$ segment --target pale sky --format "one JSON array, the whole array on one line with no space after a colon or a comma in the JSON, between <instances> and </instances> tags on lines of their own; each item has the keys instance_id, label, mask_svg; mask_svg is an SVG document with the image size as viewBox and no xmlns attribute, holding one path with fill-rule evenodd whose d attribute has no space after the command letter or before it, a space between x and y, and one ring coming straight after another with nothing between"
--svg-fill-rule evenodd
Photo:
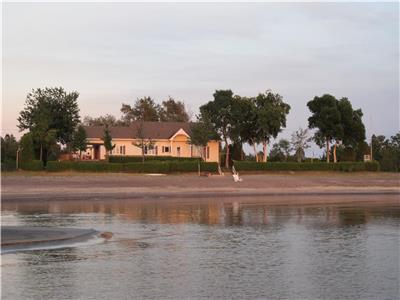
<instances>
[{"instance_id":1,"label":"pale sky","mask_svg":"<svg viewBox=\"0 0 400 300\"><path fill-rule=\"evenodd\" d=\"M137 97L150 96L160 102L170 96L183 101L196 114L199 106L211 100L215 89L230 89L241 96L254 96L269 89L281 94L291 106L287 127L278 138L287 137L300 126L306 128L309 111L305 104L316 95L330 93L338 97L348 97L355 107L363 110L368 136L372 132L391 136L399 130L399 3L260 3L244 4L144 3L52 3L7 3L3 5L2 31L3 59L2 134L11 133L19 137L16 118L23 108L27 92L34 88L60 86L69 91L78 90L81 116L112 114L119 117L121 102L132 104Z\"/></svg>"}]
</instances>

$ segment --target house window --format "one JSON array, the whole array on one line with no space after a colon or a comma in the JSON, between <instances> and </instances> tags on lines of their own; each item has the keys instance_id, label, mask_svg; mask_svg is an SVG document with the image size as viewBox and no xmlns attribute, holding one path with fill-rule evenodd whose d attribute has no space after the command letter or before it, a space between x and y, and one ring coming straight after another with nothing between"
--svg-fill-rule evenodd
<instances>
[{"instance_id":1,"label":"house window","mask_svg":"<svg viewBox=\"0 0 400 300\"><path fill-rule=\"evenodd\" d=\"M162 153L169 153L170 151L170 147L168 146L162 146Z\"/></svg>"},{"instance_id":2,"label":"house window","mask_svg":"<svg viewBox=\"0 0 400 300\"><path fill-rule=\"evenodd\" d=\"M158 155L158 146L156 146L154 147L155 151L155 155Z\"/></svg>"},{"instance_id":3,"label":"house window","mask_svg":"<svg viewBox=\"0 0 400 300\"><path fill-rule=\"evenodd\" d=\"M156 146L148 145L150 146L146 145L145 145L144 149L144 153L150 155L152 155L157 154L158 150L158 147Z\"/></svg>"},{"instance_id":4,"label":"house window","mask_svg":"<svg viewBox=\"0 0 400 300\"><path fill-rule=\"evenodd\" d=\"M125 155L125 144L124 146L120 146L119 148L120 152L120 154Z\"/></svg>"}]
</instances>

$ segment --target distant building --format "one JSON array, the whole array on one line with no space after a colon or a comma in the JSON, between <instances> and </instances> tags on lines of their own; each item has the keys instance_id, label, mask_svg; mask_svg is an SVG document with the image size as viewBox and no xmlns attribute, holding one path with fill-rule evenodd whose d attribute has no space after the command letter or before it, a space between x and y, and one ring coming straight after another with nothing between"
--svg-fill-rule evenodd
<instances>
[{"instance_id":1,"label":"distant building","mask_svg":"<svg viewBox=\"0 0 400 300\"><path fill-rule=\"evenodd\" d=\"M151 141L151 145L145 147L144 152L146 157L157 156L188 157L201 157L206 161L215 162L219 162L219 141L212 140L208 142L207 147L198 147L189 143L191 134L190 123L176 122L141 122L137 121L128 126L109 127L109 129L112 139L112 143L115 147L110 154L117 156L142 156L142 148L138 146L142 140ZM84 159L97 160L105 159L106 151L103 143L104 127L100 126L85 126L88 147L84 155Z\"/></svg>"}]
</instances>

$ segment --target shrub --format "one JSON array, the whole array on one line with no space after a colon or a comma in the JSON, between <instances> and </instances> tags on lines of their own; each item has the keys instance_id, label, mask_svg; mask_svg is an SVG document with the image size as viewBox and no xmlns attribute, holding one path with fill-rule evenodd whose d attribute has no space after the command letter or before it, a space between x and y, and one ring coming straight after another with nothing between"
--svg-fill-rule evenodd
<instances>
[{"instance_id":1,"label":"shrub","mask_svg":"<svg viewBox=\"0 0 400 300\"><path fill-rule=\"evenodd\" d=\"M1 162L1 170L2 172L7 171L15 171L16 169L16 162L13 160L7 160L3 162Z\"/></svg>"},{"instance_id":2,"label":"shrub","mask_svg":"<svg viewBox=\"0 0 400 300\"><path fill-rule=\"evenodd\" d=\"M197 161L201 158L187 157L182 157L162 156L146 156L145 158L145 162L152 161ZM116 156L110 155L109 158L109 162L112 163L125 163L142 162L142 156Z\"/></svg>"},{"instance_id":3,"label":"shrub","mask_svg":"<svg viewBox=\"0 0 400 300\"><path fill-rule=\"evenodd\" d=\"M169 162L151 161L149 161L144 163L142 162L127 163L123 164L125 172L150 173L169 173L170 171L170 166Z\"/></svg>"},{"instance_id":4,"label":"shrub","mask_svg":"<svg viewBox=\"0 0 400 300\"><path fill-rule=\"evenodd\" d=\"M43 170L43 162L40 160L33 160L29 161L21 162L20 161L19 168L23 170L34 171L39 171Z\"/></svg>"},{"instance_id":5,"label":"shrub","mask_svg":"<svg viewBox=\"0 0 400 300\"><path fill-rule=\"evenodd\" d=\"M335 163L317 162L311 163L307 162L303 163L291 162L271 162L263 163L265 162L243 161L235 161L234 164L236 171L271 171L276 170L283 171L343 171L347 172L362 171L379 171L379 163L374 161L375 162L341 162Z\"/></svg>"},{"instance_id":6,"label":"shrub","mask_svg":"<svg viewBox=\"0 0 400 300\"><path fill-rule=\"evenodd\" d=\"M51 172L62 171L73 170L78 171L101 172L119 172L123 171L123 165L119 164L100 162L81 162L65 161L59 162L53 161L49 161L46 166L46 170Z\"/></svg>"}]
</instances>

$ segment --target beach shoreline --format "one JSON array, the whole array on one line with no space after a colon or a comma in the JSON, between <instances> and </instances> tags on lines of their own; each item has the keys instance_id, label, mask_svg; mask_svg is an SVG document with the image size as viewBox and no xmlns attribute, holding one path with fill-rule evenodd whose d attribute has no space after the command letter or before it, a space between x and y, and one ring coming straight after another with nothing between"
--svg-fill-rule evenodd
<instances>
[{"instance_id":1,"label":"beach shoreline","mask_svg":"<svg viewBox=\"0 0 400 300\"><path fill-rule=\"evenodd\" d=\"M202 177L192 174L178 174L162 176L150 176L134 174L110 173L65 173L32 175L24 173L12 173L2 176L2 203L51 201L88 200L114 200L147 201L151 199L161 201L179 201L201 199L209 199L225 201L231 198L246 201L265 201L281 197L281 202L291 203L293 198L313 198L312 203L341 202L348 198L364 200L369 199L384 198L391 199L390 203L399 203L400 195L400 175L393 173L348 173L326 172L311 172L251 174L242 174L243 182L237 183L233 182L231 175L220 176Z\"/></svg>"}]
</instances>

